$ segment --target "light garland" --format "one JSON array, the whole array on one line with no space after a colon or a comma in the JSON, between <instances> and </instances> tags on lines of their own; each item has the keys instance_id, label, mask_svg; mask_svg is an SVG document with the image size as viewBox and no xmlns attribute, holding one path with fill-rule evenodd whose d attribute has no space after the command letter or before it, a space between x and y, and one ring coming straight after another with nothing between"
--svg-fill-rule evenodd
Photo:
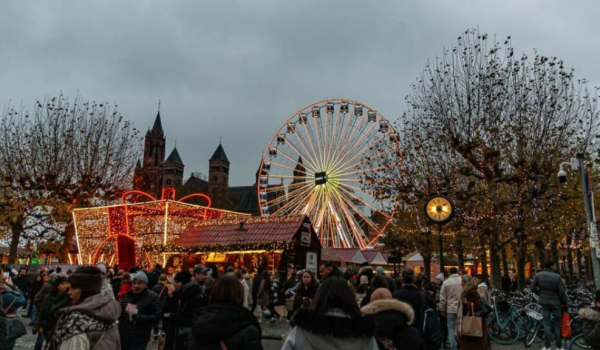
<instances>
[{"instance_id":1,"label":"light garland","mask_svg":"<svg viewBox=\"0 0 600 350\"><path fill-rule=\"evenodd\" d=\"M293 243L286 241L270 241L272 242L248 243L234 243L223 245L219 244L213 245L206 245L190 247L185 247L173 244L161 245L160 244L154 245L143 245L142 250L151 253L181 253L185 254L206 253L220 253L246 251L272 251L287 250L293 248Z\"/></svg>"}]
</instances>

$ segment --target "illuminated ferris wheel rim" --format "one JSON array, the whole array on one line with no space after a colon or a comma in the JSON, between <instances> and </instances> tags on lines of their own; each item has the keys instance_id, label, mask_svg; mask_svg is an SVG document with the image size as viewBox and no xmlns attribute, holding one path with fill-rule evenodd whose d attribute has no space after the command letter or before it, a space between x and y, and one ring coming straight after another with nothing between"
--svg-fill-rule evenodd
<instances>
[{"instance_id":1,"label":"illuminated ferris wheel rim","mask_svg":"<svg viewBox=\"0 0 600 350\"><path fill-rule=\"evenodd\" d=\"M402 153L399 144L399 136L387 119L373 108L359 101L346 98L328 98L309 104L299 109L283 122L268 144L263 153L257 179L257 198L262 216L278 215L287 215L301 206L304 209L300 213L310 217L317 232L322 228L324 216L335 218L330 220L337 232L329 232L329 239L334 234L344 235L342 223L346 219L346 231L351 231L356 237L347 237L338 245L346 247L358 246L364 249L372 246L390 223L397 206L397 201L395 197L387 199L394 203L388 207L387 213L381 208L376 208L361 197L360 193L371 196L361 189L347 184L358 180L348 178L357 175L362 171L347 171L364 163L364 159L349 165L364 153L355 154L348 160L347 153L342 157L343 165L336 157L347 151L353 151L357 145L347 145L353 141L368 141L360 151L366 151L382 140L393 143L391 148L382 153L395 154L401 167ZM277 156L278 147L287 143L295 154L299 155L296 165L302 165L304 176L296 177L297 167L293 176L275 175L271 174L271 165L289 170L293 169L273 161ZM293 187L305 187L302 194L307 202L298 201L292 209L279 214L280 208L271 214L270 208L273 202L282 203L281 197L285 197L287 207L287 196L302 190ZM385 218L383 225L375 225L369 216L362 213L361 206L371 209L371 218L377 213ZM311 144L308 148L297 134L296 123L304 127L305 135ZM341 136L345 137L344 132L351 132L350 136L338 143L334 142L338 131L337 126L342 115ZM360 237L360 231L365 236L362 225L367 225L376 232L376 238ZM325 150L326 156L316 154L315 148L322 152L322 147L335 147L336 151ZM274 192L274 188L285 195L269 200L268 194ZM269 185L269 179L281 179L281 186ZM292 140L301 143L304 153L293 146ZM329 136L326 125L333 123L335 113L335 124ZM311 215L314 208L321 205L319 216ZM285 186L283 178L295 180ZM312 145L311 134L316 135L316 144ZM362 216L362 223L354 219L356 215ZM294 183L297 178L302 178L302 184ZM374 139L379 131L384 136ZM372 196L373 202L383 201ZM355 134L363 123L363 130ZM294 161L290 156L282 153L289 160ZM300 196L296 194L291 203ZM320 144L319 135L321 135L323 144ZM297 138L288 139L289 134ZM365 130L370 123L374 125ZM323 107L326 111L321 115ZM314 183L310 180L314 177ZM380 128L376 129L378 123Z\"/></svg>"}]
</instances>

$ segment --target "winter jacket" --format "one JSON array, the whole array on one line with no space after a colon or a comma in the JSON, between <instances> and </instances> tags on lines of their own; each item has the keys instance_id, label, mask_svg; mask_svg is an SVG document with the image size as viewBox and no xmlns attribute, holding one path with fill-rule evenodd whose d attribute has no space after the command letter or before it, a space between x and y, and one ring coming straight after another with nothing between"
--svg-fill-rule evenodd
<instances>
[{"instance_id":1,"label":"winter jacket","mask_svg":"<svg viewBox=\"0 0 600 350\"><path fill-rule=\"evenodd\" d=\"M269 302L270 286L266 285L266 280L262 279L260 284L257 296L258 298L258 305L262 306L267 307L269 306Z\"/></svg>"},{"instance_id":2,"label":"winter jacket","mask_svg":"<svg viewBox=\"0 0 600 350\"><path fill-rule=\"evenodd\" d=\"M301 308L304 302L305 298L310 300L314 299L315 296L318 290L318 283L315 282L311 285L307 287L304 286L300 283L295 287L296 293L294 297L293 308L293 313L294 313Z\"/></svg>"},{"instance_id":3,"label":"winter jacket","mask_svg":"<svg viewBox=\"0 0 600 350\"><path fill-rule=\"evenodd\" d=\"M194 315L202 308L208 306L208 301L214 280L208 277L204 285L200 285L193 281L190 282L184 286L182 290L181 303L180 307L181 311L178 320L179 327L192 328Z\"/></svg>"},{"instance_id":4,"label":"winter jacket","mask_svg":"<svg viewBox=\"0 0 600 350\"><path fill-rule=\"evenodd\" d=\"M539 296L539 304L545 306L567 306L567 299L565 285L560 275L555 272L551 269L546 268L545 270L536 274L532 283L531 288L532 292Z\"/></svg>"},{"instance_id":5,"label":"winter jacket","mask_svg":"<svg viewBox=\"0 0 600 350\"><path fill-rule=\"evenodd\" d=\"M418 350L424 349L424 343L419 331L414 325L414 315L413 308L407 303L392 299L380 300L371 303L361 309L362 313L366 316L373 316L375 325L375 335L380 349L389 349Z\"/></svg>"},{"instance_id":6,"label":"winter jacket","mask_svg":"<svg viewBox=\"0 0 600 350\"><path fill-rule=\"evenodd\" d=\"M586 343L591 346L593 350L600 350L600 309L596 307L597 308L587 308L580 310L579 314L580 318L583 322L583 328L582 332Z\"/></svg>"},{"instance_id":7,"label":"winter jacket","mask_svg":"<svg viewBox=\"0 0 600 350\"><path fill-rule=\"evenodd\" d=\"M466 284L459 299L459 305L456 319L455 332L461 350L474 350L485 349L488 344L488 330L486 317L482 317L482 337L462 336L462 325L463 317L467 315L471 315L479 316L482 308L481 303L481 298L476 286L472 284Z\"/></svg>"},{"instance_id":8,"label":"winter jacket","mask_svg":"<svg viewBox=\"0 0 600 350\"><path fill-rule=\"evenodd\" d=\"M9 286L4 284L0 286L0 293L2 304L2 308L0 308L0 349L12 349L17 339L6 339L7 332L6 315L15 315L18 309L26 304L27 301L23 294L16 288L12 288Z\"/></svg>"},{"instance_id":9,"label":"winter jacket","mask_svg":"<svg viewBox=\"0 0 600 350\"><path fill-rule=\"evenodd\" d=\"M63 308L59 311L60 317L55 330L52 340L54 344L58 345L60 350L109 350L120 349L121 345L118 330L117 321L121 312L121 308L117 302L107 295L95 294L85 299L79 304Z\"/></svg>"},{"instance_id":10,"label":"winter jacket","mask_svg":"<svg viewBox=\"0 0 600 350\"><path fill-rule=\"evenodd\" d=\"M119 299L118 294L119 293L121 289L121 285L123 278L122 274L121 276L117 276L113 277L110 283L113 290L114 296L115 294L115 300L117 300Z\"/></svg>"},{"instance_id":11,"label":"winter jacket","mask_svg":"<svg viewBox=\"0 0 600 350\"><path fill-rule=\"evenodd\" d=\"M443 282L440 294L440 311L445 312L449 314L456 314L458 310L459 299L462 293L462 281L461 277L457 274L452 274Z\"/></svg>"},{"instance_id":12,"label":"winter jacket","mask_svg":"<svg viewBox=\"0 0 600 350\"><path fill-rule=\"evenodd\" d=\"M25 276L19 276L13 279L13 284L16 285L26 298L28 298L29 294L31 291L31 287L32 283L29 277Z\"/></svg>"},{"instance_id":13,"label":"winter jacket","mask_svg":"<svg viewBox=\"0 0 600 350\"><path fill-rule=\"evenodd\" d=\"M51 339L55 329L56 324L60 315L58 312L61 309L66 307L71 306L71 301L69 295L65 293L61 295L47 296L41 310L38 313L36 317L40 317L40 325L46 338L47 339Z\"/></svg>"},{"instance_id":14,"label":"winter jacket","mask_svg":"<svg viewBox=\"0 0 600 350\"><path fill-rule=\"evenodd\" d=\"M162 270L155 270L149 273L146 273L148 280L148 288L152 290L157 284L158 283L158 279L162 273Z\"/></svg>"},{"instance_id":15,"label":"winter jacket","mask_svg":"<svg viewBox=\"0 0 600 350\"><path fill-rule=\"evenodd\" d=\"M404 285L401 289L393 294L393 298L402 302L409 304L414 312L414 325L420 329L422 326L423 319L422 321L421 309L424 298L428 306L433 309L435 308L434 301L424 292L420 290L414 285Z\"/></svg>"},{"instance_id":16,"label":"winter jacket","mask_svg":"<svg viewBox=\"0 0 600 350\"><path fill-rule=\"evenodd\" d=\"M246 309L247 308L249 307L249 303L251 303L251 302L249 298L249 293L250 293L248 284L247 284L246 280L242 279L244 280L240 280L240 282L244 291L244 301L243 305Z\"/></svg>"},{"instance_id":17,"label":"winter jacket","mask_svg":"<svg viewBox=\"0 0 600 350\"><path fill-rule=\"evenodd\" d=\"M168 293L168 286L163 283L159 283L153 287L152 290L155 294L156 293L159 299L161 310L164 310L165 303L167 299Z\"/></svg>"},{"instance_id":18,"label":"winter jacket","mask_svg":"<svg viewBox=\"0 0 600 350\"><path fill-rule=\"evenodd\" d=\"M121 303L122 312L119 321L119 331L121 335L121 343L124 345L143 344L148 343L153 325L159 319L162 312L158 296L152 291L146 289L140 293L134 293L132 290L125 294ZM130 315L125 311L128 304L136 304L138 311L137 317L133 314L130 320Z\"/></svg>"},{"instance_id":19,"label":"winter jacket","mask_svg":"<svg viewBox=\"0 0 600 350\"><path fill-rule=\"evenodd\" d=\"M108 280L105 279L103 282L102 288L101 290L101 294L109 296L114 300L115 300L115 297L114 292L111 285Z\"/></svg>"},{"instance_id":20,"label":"winter jacket","mask_svg":"<svg viewBox=\"0 0 600 350\"><path fill-rule=\"evenodd\" d=\"M315 350L332 349L355 350L377 350L378 346L374 336L374 321L372 317L367 317L356 319L350 319L341 309L329 309L324 316L312 312L302 307L294 316L292 322L293 327L288 336L281 350Z\"/></svg>"},{"instance_id":21,"label":"winter jacket","mask_svg":"<svg viewBox=\"0 0 600 350\"><path fill-rule=\"evenodd\" d=\"M247 309L241 306L225 305L212 305L202 309L195 318L193 330L197 345L197 349L202 350L222 350L220 342L223 342L227 350L262 350L261 335L261 329L259 323L251 312Z\"/></svg>"}]
</instances>

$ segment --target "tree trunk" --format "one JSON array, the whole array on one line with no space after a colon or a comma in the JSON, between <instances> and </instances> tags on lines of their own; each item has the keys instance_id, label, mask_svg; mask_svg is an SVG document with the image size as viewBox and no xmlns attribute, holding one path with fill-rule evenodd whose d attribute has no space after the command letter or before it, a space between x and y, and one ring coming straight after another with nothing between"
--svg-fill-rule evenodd
<instances>
[{"instance_id":1,"label":"tree trunk","mask_svg":"<svg viewBox=\"0 0 600 350\"><path fill-rule=\"evenodd\" d=\"M487 256L485 248L483 245L482 250L480 253L480 260L482 271L482 276L485 281L488 281L489 279L488 267L487 260Z\"/></svg>"},{"instance_id":2,"label":"tree trunk","mask_svg":"<svg viewBox=\"0 0 600 350\"><path fill-rule=\"evenodd\" d=\"M24 215L19 215L11 225L11 240L9 248L9 252L8 263L11 264L16 264L18 256L18 247L22 231L23 231Z\"/></svg>"},{"instance_id":3,"label":"tree trunk","mask_svg":"<svg viewBox=\"0 0 600 350\"><path fill-rule=\"evenodd\" d=\"M502 269L502 273L508 275L508 262L506 248L502 246L501 251Z\"/></svg>"},{"instance_id":4,"label":"tree trunk","mask_svg":"<svg viewBox=\"0 0 600 350\"><path fill-rule=\"evenodd\" d=\"M583 265L581 248L579 247L576 252L577 269L578 271L577 276L579 280L585 280L585 276L583 276Z\"/></svg>"},{"instance_id":5,"label":"tree trunk","mask_svg":"<svg viewBox=\"0 0 600 350\"><path fill-rule=\"evenodd\" d=\"M59 259L60 263L64 264L69 263L68 255L73 246L73 239L75 234L75 230L74 223L72 222L66 226L64 239L61 248ZM77 262L80 264L83 262ZM77 248L80 249L80 247Z\"/></svg>"},{"instance_id":6,"label":"tree trunk","mask_svg":"<svg viewBox=\"0 0 600 350\"><path fill-rule=\"evenodd\" d=\"M538 256L539 264L539 269L542 270L543 270L544 264L546 259L545 255L545 251L543 243L541 240L540 240L535 243Z\"/></svg>"},{"instance_id":7,"label":"tree trunk","mask_svg":"<svg viewBox=\"0 0 600 350\"><path fill-rule=\"evenodd\" d=\"M573 283L574 279L573 260L573 256L571 246L572 248L572 236L568 234L567 239L567 267L569 279L570 283Z\"/></svg>"},{"instance_id":8,"label":"tree trunk","mask_svg":"<svg viewBox=\"0 0 600 350\"><path fill-rule=\"evenodd\" d=\"M459 270L463 270L464 268L464 259L463 244L461 235L458 232L456 239L456 250Z\"/></svg>"},{"instance_id":9,"label":"tree trunk","mask_svg":"<svg viewBox=\"0 0 600 350\"><path fill-rule=\"evenodd\" d=\"M551 249L552 259L554 262L556 270L560 273L563 271L562 267L560 264L560 254L558 248L558 244L556 240L552 240L551 243Z\"/></svg>"},{"instance_id":10,"label":"tree trunk","mask_svg":"<svg viewBox=\"0 0 600 350\"><path fill-rule=\"evenodd\" d=\"M525 269L527 252L527 247L524 240L522 233L519 233L519 237L517 249L517 275L518 285L519 289L524 289L526 285L525 273Z\"/></svg>"}]
</instances>

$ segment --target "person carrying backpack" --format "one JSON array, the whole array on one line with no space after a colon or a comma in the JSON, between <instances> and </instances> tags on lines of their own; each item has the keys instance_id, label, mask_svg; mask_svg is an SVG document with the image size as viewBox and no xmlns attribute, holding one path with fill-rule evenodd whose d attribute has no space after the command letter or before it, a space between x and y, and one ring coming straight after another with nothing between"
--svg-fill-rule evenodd
<instances>
[{"instance_id":1,"label":"person carrying backpack","mask_svg":"<svg viewBox=\"0 0 600 350\"><path fill-rule=\"evenodd\" d=\"M440 348L443 341L443 335L440 322L435 309L434 300L425 292L421 290L414 285L415 279L415 275L412 269L407 268L402 271L401 275L403 287L394 293L393 297L398 300L408 304L414 309L414 324L422 336L425 342L425 349L436 350Z\"/></svg>"}]
</instances>

